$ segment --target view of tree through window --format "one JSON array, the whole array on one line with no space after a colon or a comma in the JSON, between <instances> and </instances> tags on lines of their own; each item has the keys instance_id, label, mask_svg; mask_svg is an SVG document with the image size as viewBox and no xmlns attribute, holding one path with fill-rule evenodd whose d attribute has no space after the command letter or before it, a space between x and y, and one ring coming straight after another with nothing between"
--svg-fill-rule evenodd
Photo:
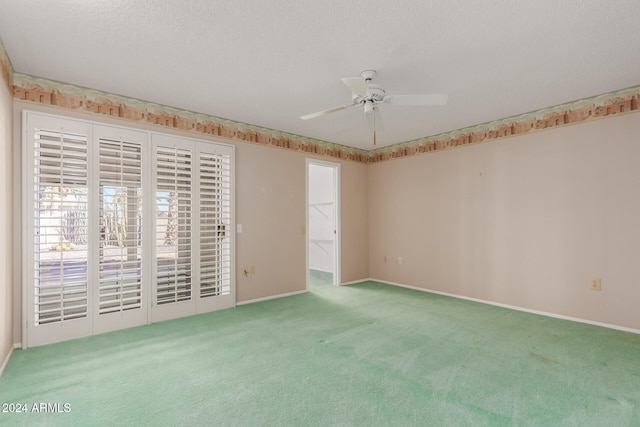
<instances>
[{"instance_id":1,"label":"view of tree through window","mask_svg":"<svg viewBox=\"0 0 640 427\"><path fill-rule=\"evenodd\" d=\"M87 136L54 131L38 130L35 135L34 168L34 211L37 227L34 240L35 294L36 305L35 320L37 324L57 322L86 316L88 299L87 290L87 236L88 192L87 169Z\"/></svg>"}]
</instances>

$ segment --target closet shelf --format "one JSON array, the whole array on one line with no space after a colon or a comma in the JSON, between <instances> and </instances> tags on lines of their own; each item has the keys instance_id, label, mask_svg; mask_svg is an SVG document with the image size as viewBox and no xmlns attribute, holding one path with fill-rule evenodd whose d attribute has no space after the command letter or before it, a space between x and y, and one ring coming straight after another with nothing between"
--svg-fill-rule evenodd
<instances>
[{"instance_id":1,"label":"closet shelf","mask_svg":"<svg viewBox=\"0 0 640 427\"><path fill-rule=\"evenodd\" d=\"M332 244L333 242L333 240L329 239L317 239L309 238L310 242L320 244Z\"/></svg>"},{"instance_id":2,"label":"closet shelf","mask_svg":"<svg viewBox=\"0 0 640 427\"><path fill-rule=\"evenodd\" d=\"M326 219L330 218L329 217L326 213L321 210L319 206L325 206L334 204L332 203L310 203L309 206L310 207L312 208L322 215Z\"/></svg>"}]
</instances>

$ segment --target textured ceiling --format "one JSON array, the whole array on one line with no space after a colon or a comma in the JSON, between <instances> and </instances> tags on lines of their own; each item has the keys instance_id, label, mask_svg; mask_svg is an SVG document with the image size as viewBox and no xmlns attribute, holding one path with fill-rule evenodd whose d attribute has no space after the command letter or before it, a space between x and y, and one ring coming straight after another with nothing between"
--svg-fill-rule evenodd
<instances>
[{"instance_id":1,"label":"textured ceiling","mask_svg":"<svg viewBox=\"0 0 640 427\"><path fill-rule=\"evenodd\" d=\"M0 0L0 35L16 72L43 77L358 148L372 149L372 137L361 110L354 108L303 122L298 116L349 103L351 94L339 78L359 75L365 68L378 70L376 81L390 94L449 93L449 105L436 107L381 106L385 130L377 135L378 147L424 137L640 84L640 0L541 0L535 1L493 0L489 3L470 0L261 0L194 0L181 2L165 0Z\"/></svg>"}]
</instances>

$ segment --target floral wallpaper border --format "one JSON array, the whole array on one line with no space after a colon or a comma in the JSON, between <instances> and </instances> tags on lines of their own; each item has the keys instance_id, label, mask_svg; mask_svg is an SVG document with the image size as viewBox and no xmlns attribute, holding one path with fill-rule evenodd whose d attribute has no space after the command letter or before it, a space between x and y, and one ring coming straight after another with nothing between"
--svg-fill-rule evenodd
<instances>
[{"instance_id":1,"label":"floral wallpaper border","mask_svg":"<svg viewBox=\"0 0 640 427\"><path fill-rule=\"evenodd\" d=\"M143 122L194 133L214 135L229 139L277 147L335 158L367 163L369 155L367 151L313 139L288 133L171 107L63 83L19 73L14 73L13 98L70 109L101 114L135 122Z\"/></svg>"},{"instance_id":2,"label":"floral wallpaper border","mask_svg":"<svg viewBox=\"0 0 640 427\"><path fill-rule=\"evenodd\" d=\"M370 151L368 162L373 163L425 153L444 150L450 148L478 143L563 126L600 118L639 111L640 85L621 90L526 113L437 135L422 138Z\"/></svg>"},{"instance_id":3,"label":"floral wallpaper border","mask_svg":"<svg viewBox=\"0 0 640 427\"><path fill-rule=\"evenodd\" d=\"M344 146L288 133L135 99L18 73L14 73L4 51L0 45L0 64L3 80L13 83L13 97L17 99L111 116L130 121L148 123L195 133L214 135L234 140L254 143L363 163L374 163L499 139L615 115L639 111L640 85L519 115L369 151Z\"/></svg>"}]
</instances>

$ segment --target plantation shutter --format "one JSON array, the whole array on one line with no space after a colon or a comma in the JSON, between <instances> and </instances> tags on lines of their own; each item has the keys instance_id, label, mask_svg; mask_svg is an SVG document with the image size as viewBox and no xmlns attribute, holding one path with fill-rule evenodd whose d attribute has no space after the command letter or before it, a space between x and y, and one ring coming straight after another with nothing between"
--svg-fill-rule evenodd
<instances>
[{"instance_id":1,"label":"plantation shutter","mask_svg":"<svg viewBox=\"0 0 640 427\"><path fill-rule=\"evenodd\" d=\"M229 295L231 291L231 257L229 239L231 219L231 155L201 153L199 159L200 187L200 297L205 298L223 295Z\"/></svg>"},{"instance_id":2,"label":"plantation shutter","mask_svg":"<svg viewBox=\"0 0 640 427\"><path fill-rule=\"evenodd\" d=\"M39 325L86 317L88 313L87 249L88 179L87 136L52 130L36 129L34 137L34 161L35 261L34 265L35 307L35 324Z\"/></svg>"},{"instance_id":3,"label":"plantation shutter","mask_svg":"<svg viewBox=\"0 0 640 427\"><path fill-rule=\"evenodd\" d=\"M91 195L89 191L91 127L83 123L42 117L25 119L24 161L25 177L25 194L23 207L25 215L25 258L23 262L23 273L26 296L26 304L24 328L30 331L26 338L27 345L37 345L88 334L91 330L90 303L91 299L89 253L91 218L89 214Z\"/></svg>"},{"instance_id":4,"label":"plantation shutter","mask_svg":"<svg viewBox=\"0 0 640 427\"><path fill-rule=\"evenodd\" d=\"M94 125L93 138L96 149L95 170L92 191L96 196L96 226L93 231L96 236L93 254L97 267L91 279L96 289L93 305L94 309L94 334L148 323L148 281L150 270L148 257L150 237L150 221L148 217L145 199L149 197L147 189L149 180L149 150L146 133L117 127Z\"/></svg>"},{"instance_id":5,"label":"plantation shutter","mask_svg":"<svg viewBox=\"0 0 640 427\"><path fill-rule=\"evenodd\" d=\"M156 153L156 278L156 304L161 305L192 300L191 228L192 190L192 150L175 147L158 146Z\"/></svg>"},{"instance_id":6,"label":"plantation shutter","mask_svg":"<svg viewBox=\"0 0 640 427\"><path fill-rule=\"evenodd\" d=\"M138 143L100 138L99 143L100 198L99 213L100 221L99 276L99 296L98 311L102 314L141 308L142 302L141 260L142 250L142 146Z\"/></svg>"},{"instance_id":7,"label":"plantation shutter","mask_svg":"<svg viewBox=\"0 0 640 427\"><path fill-rule=\"evenodd\" d=\"M23 183L25 191L22 208L25 215L23 272L26 309L24 313L23 334L25 347L34 346L233 306L235 302L233 253L234 243L233 181L234 151L232 146L70 119L26 111L23 115L24 139Z\"/></svg>"},{"instance_id":8,"label":"plantation shutter","mask_svg":"<svg viewBox=\"0 0 640 427\"><path fill-rule=\"evenodd\" d=\"M156 262L154 276L154 302L152 306L152 322L229 307L235 304L233 277L233 147L213 144L205 144L192 140L153 134L155 194L155 218L154 255Z\"/></svg>"}]
</instances>

